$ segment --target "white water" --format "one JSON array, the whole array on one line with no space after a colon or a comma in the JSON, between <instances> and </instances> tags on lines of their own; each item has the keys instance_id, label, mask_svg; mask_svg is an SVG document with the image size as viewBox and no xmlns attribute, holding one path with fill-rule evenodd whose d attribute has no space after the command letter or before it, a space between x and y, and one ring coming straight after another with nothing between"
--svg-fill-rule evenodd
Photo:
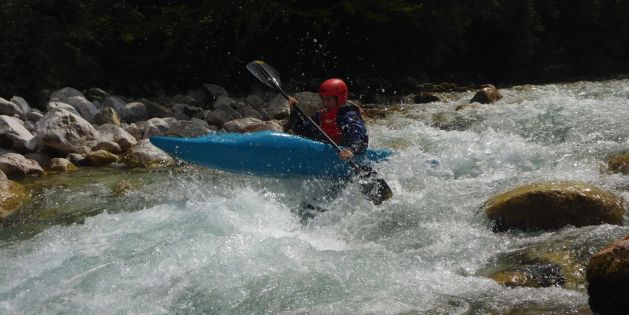
<instances>
[{"instance_id":1,"label":"white water","mask_svg":"<svg viewBox=\"0 0 629 315\"><path fill-rule=\"evenodd\" d=\"M587 293L557 287L508 289L475 274L498 254L575 231L569 227L555 233L529 234L515 233L493 234L477 209L488 197L522 183L553 180L577 180L599 185L629 200L629 193L617 187L629 186L629 176L601 174L599 167L608 154L629 150L629 81L517 87L501 91L505 97L500 103L455 113L453 108L471 99L471 93L448 95L450 102L426 105L408 105L409 111L396 113L369 126L372 147L395 147L397 156L377 168L396 192L394 198L378 208L362 198L355 187L345 190L338 199L324 206L330 210L305 227L289 210L303 198L302 181L265 179L204 172L172 175L167 183L146 187L139 193L164 200L143 208L132 202L124 209L103 207L107 211L88 218L83 223L51 226L33 237L0 242L0 314L70 313L74 314L251 313L376 314L423 313L502 313L515 309L569 312L587 309ZM601 226L581 229L582 239L614 239L629 232L629 227ZM458 118L458 131L446 131L430 127L433 115L444 111ZM432 159L440 161L438 167L425 162Z\"/></svg>"}]
</instances>

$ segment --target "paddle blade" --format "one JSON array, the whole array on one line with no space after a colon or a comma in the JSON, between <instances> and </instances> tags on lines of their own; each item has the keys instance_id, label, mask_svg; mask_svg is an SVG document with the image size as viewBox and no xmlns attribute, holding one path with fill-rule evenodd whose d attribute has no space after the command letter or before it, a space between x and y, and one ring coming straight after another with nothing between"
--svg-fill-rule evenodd
<instances>
[{"instance_id":1,"label":"paddle blade","mask_svg":"<svg viewBox=\"0 0 629 315\"><path fill-rule=\"evenodd\" d=\"M364 179L361 184L361 190L364 195L371 201L376 205L380 205L384 201L389 199L394 195L388 184L382 179L376 179L372 178L370 179Z\"/></svg>"},{"instance_id":2,"label":"paddle blade","mask_svg":"<svg viewBox=\"0 0 629 315\"><path fill-rule=\"evenodd\" d=\"M276 88L281 87L281 83L280 79L279 74L274 68L263 61L259 60L254 60L247 64L246 68L261 82L266 85L272 88Z\"/></svg>"}]
</instances>

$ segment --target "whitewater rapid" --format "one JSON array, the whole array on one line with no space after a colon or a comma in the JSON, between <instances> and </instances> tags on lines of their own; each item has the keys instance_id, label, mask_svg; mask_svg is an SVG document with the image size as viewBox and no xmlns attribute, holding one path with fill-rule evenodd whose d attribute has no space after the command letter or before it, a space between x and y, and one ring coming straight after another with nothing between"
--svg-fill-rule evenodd
<instances>
[{"instance_id":1,"label":"whitewater rapid","mask_svg":"<svg viewBox=\"0 0 629 315\"><path fill-rule=\"evenodd\" d=\"M304 227L291 211L311 190L326 184L313 180L259 178L227 174L190 166L179 172L140 175L140 186L124 195L112 194L111 185L97 180L75 187L43 187L31 211L55 211L70 215L62 221L35 219L23 227L5 227L0 236L0 314L66 313L71 314L255 314L397 314L404 313L451 314L502 313L515 310L542 310L561 313L587 310L587 292L560 288L505 288L477 273L498 255L553 238L605 243L628 233L629 228L606 225L582 228L567 227L557 232L493 234L479 208L486 199L517 185L538 181L573 180L596 184L629 200L629 176L602 174L601 166L608 155L629 150L629 80L536 86L521 86L500 90L505 98L496 104L455 112L454 107L468 102L473 93L444 94L445 102L426 104L402 104L403 110L393 112L369 125L371 147L394 149L394 158L376 167L394 190L395 197L378 207L362 198L358 188L351 185L337 199L324 205L329 210ZM433 126L440 121L442 129Z\"/></svg>"}]
</instances>

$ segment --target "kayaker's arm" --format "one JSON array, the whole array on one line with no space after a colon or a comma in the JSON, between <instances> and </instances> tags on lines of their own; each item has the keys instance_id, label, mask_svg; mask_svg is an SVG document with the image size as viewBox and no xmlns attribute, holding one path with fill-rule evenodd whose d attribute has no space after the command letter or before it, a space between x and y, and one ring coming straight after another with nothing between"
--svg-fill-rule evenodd
<instances>
[{"instance_id":1,"label":"kayaker's arm","mask_svg":"<svg viewBox=\"0 0 629 315\"><path fill-rule=\"evenodd\" d=\"M353 111L347 111L341 118L341 125L344 141L344 145L355 155L359 155L365 153L368 147L368 134L364 122L358 113L352 110Z\"/></svg>"}]
</instances>

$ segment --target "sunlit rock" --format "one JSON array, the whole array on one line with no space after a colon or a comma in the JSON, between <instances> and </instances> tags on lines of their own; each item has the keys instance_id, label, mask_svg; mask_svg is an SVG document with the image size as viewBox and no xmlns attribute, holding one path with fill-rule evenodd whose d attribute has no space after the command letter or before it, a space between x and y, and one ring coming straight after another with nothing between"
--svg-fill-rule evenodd
<instances>
[{"instance_id":1,"label":"sunlit rock","mask_svg":"<svg viewBox=\"0 0 629 315\"><path fill-rule=\"evenodd\" d=\"M216 128L210 128L209 125L201 123L198 119L193 121L178 121L168 125L170 126L165 134L169 136L188 137L196 137L204 135L216 130Z\"/></svg>"},{"instance_id":2,"label":"sunlit rock","mask_svg":"<svg viewBox=\"0 0 629 315\"><path fill-rule=\"evenodd\" d=\"M241 133L257 131L266 130L272 130L282 132L283 129L280 123L276 121L263 121L259 119L253 118L241 118L243 119L238 119L225 123L223 126L224 129L229 132L236 132Z\"/></svg>"},{"instance_id":3,"label":"sunlit rock","mask_svg":"<svg viewBox=\"0 0 629 315\"><path fill-rule=\"evenodd\" d=\"M37 143L30 131L25 128L21 121L13 117L4 115L0 115L0 146L11 148L20 152L28 152L32 151L37 147Z\"/></svg>"},{"instance_id":4,"label":"sunlit rock","mask_svg":"<svg viewBox=\"0 0 629 315\"><path fill-rule=\"evenodd\" d=\"M587 270L589 301L590 306L593 311L600 314L617 314L626 313L629 309L629 234L624 239L612 243L597 253L593 255L588 265Z\"/></svg>"},{"instance_id":5,"label":"sunlit rock","mask_svg":"<svg viewBox=\"0 0 629 315\"><path fill-rule=\"evenodd\" d=\"M74 171L78 169L77 166L67 159L63 158L54 158L50 160L50 162L48 168L49 171L58 172L67 172Z\"/></svg>"},{"instance_id":6,"label":"sunlit rock","mask_svg":"<svg viewBox=\"0 0 629 315\"><path fill-rule=\"evenodd\" d=\"M60 109L53 109L38 121L37 137L40 143L44 145L66 153L74 152L77 153L85 153L89 152L89 147L90 143L98 138L98 132L91 124L81 117L70 112Z\"/></svg>"},{"instance_id":7,"label":"sunlit rock","mask_svg":"<svg viewBox=\"0 0 629 315\"><path fill-rule=\"evenodd\" d=\"M29 199L29 194L26 188L20 184L12 181L8 179L4 173L0 171L0 223L2 223L4 219L14 213L17 208Z\"/></svg>"},{"instance_id":8,"label":"sunlit rock","mask_svg":"<svg viewBox=\"0 0 629 315\"><path fill-rule=\"evenodd\" d=\"M168 166L173 164L174 162L173 158L163 151L151 144L147 138L139 141L137 145L131 148L123 158L123 162L130 167L137 167L148 168Z\"/></svg>"},{"instance_id":9,"label":"sunlit rock","mask_svg":"<svg viewBox=\"0 0 629 315\"><path fill-rule=\"evenodd\" d=\"M46 106L47 111L49 112L54 109L60 109L65 110L74 114L78 116L82 115L72 106L68 104L61 102L48 102Z\"/></svg>"},{"instance_id":10,"label":"sunlit rock","mask_svg":"<svg viewBox=\"0 0 629 315\"><path fill-rule=\"evenodd\" d=\"M98 127L97 130L100 136L98 140L112 142L117 144L121 150L121 152L125 152L131 147L137 144L136 138L120 127L112 124L105 124ZM106 150L115 153L120 153L114 151Z\"/></svg>"},{"instance_id":11,"label":"sunlit rock","mask_svg":"<svg viewBox=\"0 0 629 315\"><path fill-rule=\"evenodd\" d=\"M471 104L475 102L483 104L488 104L493 103L503 98L498 89L494 86L490 84L486 84L481 86L481 88L473 97L470 101Z\"/></svg>"},{"instance_id":12,"label":"sunlit rock","mask_svg":"<svg viewBox=\"0 0 629 315\"><path fill-rule=\"evenodd\" d=\"M166 134L166 133L169 128L169 126L167 122L162 119L158 118L152 118L147 121L146 122L144 126L143 137L148 139L152 136L157 135L162 135Z\"/></svg>"},{"instance_id":13,"label":"sunlit rock","mask_svg":"<svg viewBox=\"0 0 629 315\"><path fill-rule=\"evenodd\" d=\"M607 166L608 170L612 173L619 173L627 175L629 175L629 152L626 153L610 157L607 161Z\"/></svg>"},{"instance_id":14,"label":"sunlit rock","mask_svg":"<svg viewBox=\"0 0 629 315\"><path fill-rule=\"evenodd\" d=\"M66 103L74 107L77 112L84 118L88 121L93 121L94 115L99 111L93 104L84 97L80 96L74 96L66 99Z\"/></svg>"},{"instance_id":15,"label":"sunlit rock","mask_svg":"<svg viewBox=\"0 0 629 315\"><path fill-rule=\"evenodd\" d=\"M95 125L112 124L117 126L121 126L121 119L119 115L115 109L111 107L104 107L97 112L94 116L93 121Z\"/></svg>"},{"instance_id":16,"label":"sunlit rock","mask_svg":"<svg viewBox=\"0 0 629 315\"><path fill-rule=\"evenodd\" d=\"M84 95L79 91L73 88L69 87L65 87L63 88L55 91L51 93L50 97L50 101L56 102L60 102L65 103L68 98L77 96L84 97Z\"/></svg>"},{"instance_id":17,"label":"sunlit rock","mask_svg":"<svg viewBox=\"0 0 629 315\"><path fill-rule=\"evenodd\" d=\"M8 176L13 178L17 178L27 176L41 176L45 174L44 170L42 168L37 162L33 160L27 159L23 156L19 154L12 153L8 153L0 156L0 170Z\"/></svg>"},{"instance_id":18,"label":"sunlit rock","mask_svg":"<svg viewBox=\"0 0 629 315\"><path fill-rule=\"evenodd\" d=\"M622 225L625 208L623 200L615 195L588 184L575 182L552 182L526 185L514 189L491 198L483 206L488 218L493 221L493 230L497 232L512 229L519 229L529 231L555 229L568 225L580 226L606 224Z\"/></svg>"},{"instance_id":19,"label":"sunlit rock","mask_svg":"<svg viewBox=\"0 0 629 315\"><path fill-rule=\"evenodd\" d=\"M28 103L24 98L17 96L13 96L10 100L10 102L18 106L23 114L24 114L24 116L32 111L32 109Z\"/></svg>"},{"instance_id":20,"label":"sunlit rock","mask_svg":"<svg viewBox=\"0 0 629 315\"><path fill-rule=\"evenodd\" d=\"M92 152L88 153L85 157L87 163L91 166L98 166L96 167L105 166L114 163L118 161L118 156L110 152L103 150L99 150Z\"/></svg>"}]
</instances>

